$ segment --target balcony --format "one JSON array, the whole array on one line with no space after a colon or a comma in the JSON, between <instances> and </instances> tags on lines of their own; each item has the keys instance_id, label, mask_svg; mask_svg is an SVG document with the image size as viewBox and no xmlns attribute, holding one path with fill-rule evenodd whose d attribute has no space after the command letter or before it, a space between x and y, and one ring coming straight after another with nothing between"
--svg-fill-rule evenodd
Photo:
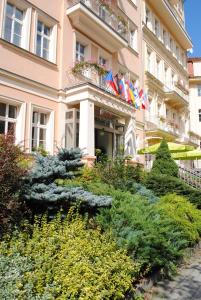
<instances>
[{"instance_id":1,"label":"balcony","mask_svg":"<svg viewBox=\"0 0 201 300\"><path fill-rule=\"evenodd\" d=\"M167 103L172 107L176 109L180 109L181 108L186 107L189 105L188 94L183 91L177 86L176 85L171 88L170 88L166 86L164 87L166 102Z\"/></svg>"},{"instance_id":2,"label":"balcony","mask_svg":"<svg viewBox=\"0 0 201 300\"><path fill-rule=\"evenodd\" d=\"M179 125L175 121L166 119L167 118L156 115L146 115L146 135L148 139L152 139L159 140L162 138L166 138L169 141L173 141L180 135L181 129Z\"/></svg>"},{"instance_id":3,"label":"balcony","mask_svg":"<svg viewBox=\"0 0 201 300\"><path fill-rule=\"evenodd\" d=\"M91 66L86 62L87 67L80 68L74 67L71 72L68 72L68 84L66 87L66 103L69 105L79 105L80 101L88 99L91 100L97 104L97 106L110 110L110 111L119 115L126 116L131 115L136 110L133 106L126 102L126 100L120 96L116 95L114 90L105 82L103 72L105 70L98 65L94 67L94 62Z\"/></svg>"},{"instance_id":4,"label":"balcony","mask_svg":"<svg viewBox=\"0 0 201 300\"><path fill-rule=\"evenodd\" d=\"M158 15L162 16L163 18L164 23L168 24L169 29L173 32L179 43L183 48L187 50L192 48L192 44L191 40L184 27L184 25L181 21L178 14L167 0L161 0L155 1L151 0L147 0L147 3L152 7Z\"/></svg>"},{"instance_id":5,"label":"balcony","mask_svg":"<svg viewBox=\"0 0 201 300\"><path fill-rule=\"evenodd\" d=\"M145 72L146 76L146 84L151 87L152 87L159 89L162 93L164 90L163 91L164 86L163 82L149 71L148 70Z\"/></svg>"},{"instance_id":6,"label":"balcony","mask_svg":"<svg viewBox=\"0 0 201 300\"><path fill-rule=\"evenodd\" d=\"M73 26L81 32L100 45L104 45L107 50L113 53L116 52L122 48L127 47L128 43L128 38L127 21L123 15L122 17L123 12L116 7L114 13L114 9L110 9L105 5L103 1L99 0L96 1L92 0L68 0L67 3L68 3L67 14Z\"/></svg>"}]
</instances>

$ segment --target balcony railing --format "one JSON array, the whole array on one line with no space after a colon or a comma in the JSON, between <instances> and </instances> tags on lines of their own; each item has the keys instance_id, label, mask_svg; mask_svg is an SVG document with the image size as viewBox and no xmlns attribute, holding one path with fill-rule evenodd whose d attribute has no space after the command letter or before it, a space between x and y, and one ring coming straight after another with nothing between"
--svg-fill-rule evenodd
<instances>
[{"instance_id":1,"label":"balcony railing","mask_svg":"<svg viewBox=\"0 0 201 300\"><path fill-rule=\"evenodd\" d=\"M68 8L67 6L68 9L78 4L81 4L89 10L94 14L112 29L126 41L128 41L128 32L127 25L128 27L127 20L124 14L123 13L118 7L112 8L106 4L105 3L104 1L98 0L67 0Z\"/></svg>"},{"instance_id":2,"label":"balcony railing","mask_svg":"<svg viewBox=\"0 0 201 300\"><path fill-rule=\"evenodd\" d=\"M146 117L146 130L149 131L153 131L158 129L174 135L180 135L181 133L181 127L176 121L168 119L165 119L167 118L156 115L148 115L148 114L144 117Z\"/></svg>"}]
</instances>

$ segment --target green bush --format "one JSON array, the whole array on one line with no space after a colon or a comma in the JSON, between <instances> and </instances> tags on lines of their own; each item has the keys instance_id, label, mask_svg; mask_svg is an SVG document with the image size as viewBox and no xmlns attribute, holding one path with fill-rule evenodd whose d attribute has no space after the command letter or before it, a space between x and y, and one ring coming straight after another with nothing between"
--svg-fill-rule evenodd
<instances>
[{"instance_id":1,"label":"green bush","mask_svg":"<svg viewBox=\"0 0 201 300\"><path fill-rule=\"evenodd\" d=\"M176 177L178 176L178 167L174 160L175 159L172 159L168 146L167 142L164 140L163 139L156 153L156 157L154 163L153 161L153 166L151 172L151 173L164 174Z\"/></svg>"},{"instance_id":2,"label":"green bush","mask_svg":"<svg viewBox=\"0 0 201 300\"><path fill-rule=\"evenodd\" d=\"M167 175L157 174L151 173L147 178L146 182L145 184L147 188L153 191L156 196L163 196L171 192L171 193L175 193L179 195L182 195L189 199L189 201L197 206L197 208L201 209L201 192L195 189L190 187L181 180L181 179Z\"/></svg>"},{"instance_id":3,"label":"green bush","mask_svg":"<svg viewBox=\"0 0 201 300\"><path fill-rule=\"evenodd\" d=\"M140 263L142 267L141 271L143 272L150 269L150 272L161 269L167 274L174 271L179 259L183 256L183 250L190 245L197 241L200 231L200 225L201 217L199 211L194 208L186 199L174 196L169 196L153 204L149 202L144 198L138 195L132 195L128 192L114 196L111 209L103 209L97 217L97 222L106 230L110 229L117 240L118 245L126 249L132 258L136 261ZM166 198L169 204L175 212L174 218L171 213L167 214L168 207L164 203ZM182 214L184 214L184 218L188 215L189 221L187 220L182 222ZM173 199L175 199L175 204L173 204ZM185 206L182 211L182 205Z\"/></svg>"},{"instance_id":4,"label":"green bush","mask_svg":"<svg viewBox=\"0 0 201 300\"><path fill-rule=\"evenodd\" d=\"M59 216L49 223L44 219L35 223L31 234L26 231L16 234L9 240L2 242L0 246L0 299L5 299L5 294L7 300L20 299L79 299L120 299L124 298L125 293L132 288L132 282L138 274L139 270L139 265L133 262L126 254L124 250L118 250L116 244L108 234L101 234L99 230L87 228L87 222L78 217L71 219L70 215L63 222Z\"/></svg>"},{"instance_id":5,"label":"green bush","mask_svg":"<svg viewBox=\"0 0 201 300\"><path fill-rule=\"evenodd\" d=\"M162 217L166 217L170 218L172 223L175 223L175 227L178 227L181 231L183 236L188 240L190 244L193 244L198 241L201 234L201 212L197 209L185 198L181 196L179 196L175 194L168 194L170 195L163 196L157 204L156 202L156 208L158 208L159 212Z\"/></svg>"}]
</instances>

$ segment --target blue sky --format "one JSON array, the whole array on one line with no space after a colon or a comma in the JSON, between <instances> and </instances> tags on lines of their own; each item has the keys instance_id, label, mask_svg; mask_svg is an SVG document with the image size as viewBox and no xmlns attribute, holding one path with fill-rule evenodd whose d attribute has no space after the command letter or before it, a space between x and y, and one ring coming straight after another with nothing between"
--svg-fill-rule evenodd
<instances>
[{"instance_id":1,"label":"blue sky","mask_svg":"<svg viewBox=\"0 0 201 300\"><path fill-rule=\"evenodd\" d=\"M187 31L190 36L194 46L193 49L193 54L189 55L195 57L200 56L201 58L201 0L185 0L184 3L185 11L186 23L186 27Z\"/></svg>"}]
</instances>

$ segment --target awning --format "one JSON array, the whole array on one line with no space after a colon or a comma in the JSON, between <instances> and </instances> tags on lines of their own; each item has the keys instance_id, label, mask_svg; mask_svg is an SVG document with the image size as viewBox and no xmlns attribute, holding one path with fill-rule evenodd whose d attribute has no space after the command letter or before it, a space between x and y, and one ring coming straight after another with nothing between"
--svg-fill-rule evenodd
<instances>
[{"instance_id":1,"label":"awning","mask_svg":"<svg viewBox=\"0 0 201 300\"><path fill-rule=\"evenodd\" d=\"M178 160L192 160L201 159L201 150L192 150L194 151L190 151L178 153L172 153L172 155L171 155L173 159Z\"/></svg>"},{"instance_id":2,"label":"awning","mask_svg":"<svg viewBox=\"0 0 201 300\"><path fill-rule=\"evenodd\" d=\"M171 153L178 153L183 152L190 151L194 150L194 147L189 145L184 145L171 142L167 142L168 146ZM138 150L138 154L155 154L158 149L160 145L160 143L158 143L151 146Z\"/></svg>"}]
</instances>

